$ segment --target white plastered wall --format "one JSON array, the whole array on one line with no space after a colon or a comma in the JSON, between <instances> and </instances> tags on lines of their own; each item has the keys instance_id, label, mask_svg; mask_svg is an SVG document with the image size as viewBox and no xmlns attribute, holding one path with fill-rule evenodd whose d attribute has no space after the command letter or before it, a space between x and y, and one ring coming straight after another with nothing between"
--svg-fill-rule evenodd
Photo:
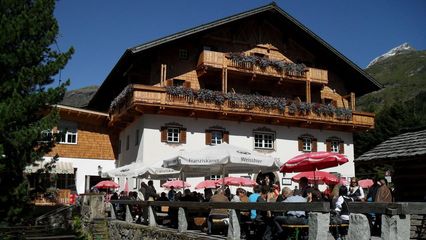
<instances>
[{"instance_id":1,"label":"white plastered wall","mask_svg":"<svg viewBox=\"0 0 426 240\"><path fill-rule=\"evenodd\" d=\"M229 133L229 143L238 146L253 150L254 144L253 130L264 127L268 128L276 133L275 150L267 154L280 159L283 162L302 153L298 151L298 137L303 134L309 134L318 139L318 151L325 151L326 147L325 140L330 137L338 137L344 141L344 145L345 155L349 157L349 162L341 166L326 169L326 171L333 172L338 172L345 177L354 177L354 154L352 133L348 132L301 128L273 125L244 122L196 118L155 115L146 114L139 118L120 133L120 137L122 144L122 149L118 159L120 166L126 165L136 161L148 164L153 164L175 156L182 150L198 150L205 147L205 130L214 126L219 126L225 128ZM172 122L181 124L187 131L186 144L169 144L161 142L161 137L160 128L166 124ZM140 142L136 147L135 142L136 129L139 129L141 136ZM187 179L193 186L205 179L201 178ZM130 190L134 188L135 181L129 179L129 184ZM159 181L154 181L158 192L165 190L159 187ZM129 136L130 141L128 150L126 150L126 137ZM294 174L289 172L285 177L291 178ZM120 179L121 185L123 185L125 180ZM280 179L284 175L279 173Z\"/></svg>"}]
</instances>

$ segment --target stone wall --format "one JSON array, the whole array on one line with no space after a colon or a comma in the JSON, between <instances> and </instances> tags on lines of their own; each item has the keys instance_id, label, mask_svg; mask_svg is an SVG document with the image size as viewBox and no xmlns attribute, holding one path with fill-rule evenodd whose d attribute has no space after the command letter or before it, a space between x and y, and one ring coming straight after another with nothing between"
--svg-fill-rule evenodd
<instances>
[{"instance_id":1,"label":"stone wall","mask_svg":"<svg viewBox=\"0 0 426 240\"><path fill-rule=\"evenodd\" d=\"M166 239L169 240L199 240L208 239L210 238L188 233L179 233L174 229L167 229L155 227L151 227L144 225L137 224L116 220L108 221L108 226L110 239L116 239L129 240L133 239L154 240Z\"/></svg>"},{"instance_id":2,"label":"stone wall","mask_svg":"<svg viewBox=\"0 0 426 240\"><path fill-rule=\"evenodd\" d=\"M411 215L411 222L410 235L410 239L426 239L426 215Z\"/></svg>"}]
</instances>

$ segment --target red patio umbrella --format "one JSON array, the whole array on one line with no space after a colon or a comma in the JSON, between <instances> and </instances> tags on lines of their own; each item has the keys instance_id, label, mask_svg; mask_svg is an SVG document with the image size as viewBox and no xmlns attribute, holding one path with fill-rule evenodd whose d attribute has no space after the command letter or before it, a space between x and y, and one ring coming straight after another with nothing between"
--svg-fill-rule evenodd
<instances>
[{"instance_id":1,"label":"red patio umbrella","mask_svg":"<svg viewBox=\"0 0 426 240\"><path fill-rule=\"evenodd\" d=\"M119 184L116 183L112 181L108 180L103 180L105 181L102 181L96 184L95 187L99 189L103 189L118 188L120 187Z\"/></svg>"},{"instance_id":2,"label":"red patio umbrella","mask_svg":"<svg viewBox=\"0 0 426 240\"><path fill-rule=\"evenodd\" d=\"M126 180L123 191L127 194L128 194L129 190L129 185L127 180Z\"/></svg>"},{"instance_id":3,"label":"red patio umbrella","mask_svg":"<svg viewBox=\"0 0 426 240\"><path fill-rule=\"evenodd\" d=\"M300 180L300 178L305 177L307 178L309 183L318 183L335 184L339 183L339 179L334 175L330 173L322 171L317 171L313 172L302 172L292 177L292 181L297 182L301 181Z\"/></svg>"},{"instance_id":4,"label":"red patio umbrella","mask_svg":"<svg viewBox=\"0 0 426 240\"><path fill-rule=\"evenodd\" d=\"M176 189L187 188L187 187L191 187L192 186L188 183L181 180L171 180L173 181L168 181L162 185L162 187L167 188L171 188L172 186Z\"/></svg>"},{"instance_id":5,"label":"red patio umbrella","mask_svg":"<svg viewBox=\"0 0 426 240\"><path fill-rule=\"evenodd\" d=\"M254 186L258 184L253 180L248 178L240 177L226 177L224 178L223 178L216 180L216 184L222 185L239 186Z\"/></svg>"},{"instance_id":6,"label":"red patio umbrella","mask_svg":"<svg viewBox=\"0 0 426 240\"><path fill-rule=\"evenodd\" d=\"M195 189L215 188L217 187L216 180L207 180L203 181L199 183L195 186Z\"/></svg>"},{"instance_id":7,"label":"red patio umbrella","mask_svg":"<svg viewBox=\"0 0 426 240\"><path fill-rule=\"evenodd\" d=\"M299 155L291 159L281 166L280 171L285 173L294 172L303 172L314 171L344 164L344 163L348 162L348 158L345 155L336 153L328 152L311 152Z\"/></svg>"},{"instance_id":8,"label":"red patio umbrella","mask_svg":"<svg viewBox=\"0 0 426 240\"><path fill-rule=\"evenodd\" d=\"M362 188L368 188L372 186L373 184L374 186L374 181L371 179L363 179L358 181L358 185Z\"/></svg>"}]
</instances>

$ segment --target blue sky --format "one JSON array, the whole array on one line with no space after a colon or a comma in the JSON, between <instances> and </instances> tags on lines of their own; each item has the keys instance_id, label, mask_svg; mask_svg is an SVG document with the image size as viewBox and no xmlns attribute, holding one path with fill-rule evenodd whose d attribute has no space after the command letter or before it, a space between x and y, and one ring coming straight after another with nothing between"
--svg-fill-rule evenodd
<instances>
[{"instance_id":1,"label":"blue sky","mask_svg":"<svg viewBox=\"0 0 426 240\"><path fill-rule=\"evenodd\" d=\"M194 0L157 0L153 1L127 0L118 1L108 0L61 0L57 2L55 13L60 29L60 34L57 41L59 49L64 51L72 45L75 49L75 54L60 75L56 76L56 80L71 80L70 90L92 85L100 85L104 80L125 50L130 47L190 28L270 3L272 1L236 0L216 0L212 1ZM288 0L276 2L281 8L307 27L359 66L365 68L372 59L405 42L420 50L426 49L426 0L399 1L395 0L356 0L351 1L335 0Z\"/></svg>"}]
</instances>

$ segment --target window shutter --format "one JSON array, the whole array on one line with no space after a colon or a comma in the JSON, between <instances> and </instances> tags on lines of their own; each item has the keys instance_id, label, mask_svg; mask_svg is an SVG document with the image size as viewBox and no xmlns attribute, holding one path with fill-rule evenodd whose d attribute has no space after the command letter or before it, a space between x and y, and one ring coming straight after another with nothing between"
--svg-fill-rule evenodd
<instances>
[{"instance_id":1,"label":"window shutter","mask_svg":"<svg viewBox=\"0 0 426 240\"><path fill-rule=\"evenodd\" d=\"M342 141L340 141L339 146L339 152L340 154L344 154L344 142Z\"/></svg>"},{"instance_id":2,"label":"window shutter","mask_svg":"<svg viewBox=\"0 0 426 240\"><path fill-rule=\"evenodd\" d=\"M186 129L184 128L180 128L179 141L179 143L186 143Z\"/></svg>"},{"instance_id":3,"label":"window shutter","mask_svg":"<svg viewBox=\"0 0 426 240\"><path fill-rule=\"evenodd\" d=\"M165 85L168 86L173 86L173 82L172 81L174 80L170 79L168 81L167 79Z\"/></svg>"},{"instance_id":4,"label":"window shutter","mask_svg":"<svg viewBox=\"0 0 426 240\"><path fill-rule=\"evenodd\" d=\"M331 140L327 139L326 142L326 150L327 152L331 152Z\"/></svg>"},{"instance_id":5,"label":"window shutter","mask_svg":"<svg viewBox=\"0 0 426 240\"><path fill-rule=\"evenodd\" d=\"M211 143L212 136L211 131L212 130L206 130L205 133L205 143L206 145L210 145Z\"/></svg>"},{"instance_id":6,"label":"window shutter","mask_svg":"<svg viewBox=\"0 0 426 240\"><path fill-rule=\"evenodd\" d=\"M223 134L223 141L229 144L229 132L228 131L224 131Z\"/></svg>"},{"instance_id":7,"label":"window shutter","mask_svg":"<svg viewBox=\"0 0 426 240\"><path fill-rule=\"evenodd\" d=\"M161 127L161 142L167 142L167 127Z\"/></svg>"},{"instance_id":8,"label":"window shutter","mask_svg":"<svg viewBox=\"0 0 426 240\"><path fill-rule=\"evenodd\" d=\"M317 139L316 138L312 138L311 142L312 144L312 152L317 152Z\"/></svg>"},{"instance_id":9,"label":"window shutter","mask_svg":"<svg viewBox=\"0 0 426 240\"><path fill-rule=\"evenodd\" d=\"M191 88L191 82L189 81L185 81L183 85L185 89L186 88Z\"/></svg>"},{"instance_id":10,"label":"window shutter","mask_svg":"<svg viewBox=\"0 0 426 240\"><path fill-rule=\"evenodd\" d=\"M299 151L303 151L303 139L302 138L298 138L298 149Z\"/></svg>"}]
</instances>

